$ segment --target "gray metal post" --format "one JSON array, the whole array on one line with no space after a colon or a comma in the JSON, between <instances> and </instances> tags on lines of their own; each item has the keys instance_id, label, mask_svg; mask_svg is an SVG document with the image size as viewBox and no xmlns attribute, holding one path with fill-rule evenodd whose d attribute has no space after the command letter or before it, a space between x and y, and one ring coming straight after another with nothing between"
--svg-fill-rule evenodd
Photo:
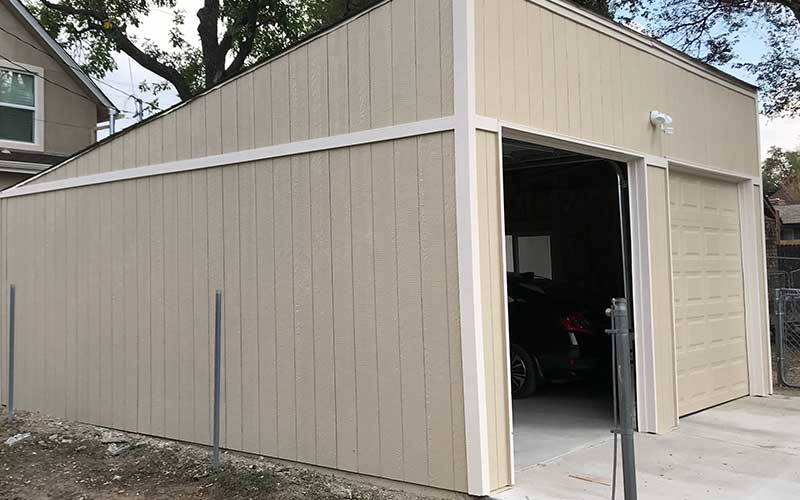
<instances>
[{"instance_id":1,"label":"gray metal post","mask_svg":"<svg viewBox=\"0 0 800 500\"><path fill-rule=\"evenodd\" d=\"M628 500L636 500L637 496L634 443L635 414L630 351L629 319L626 299L622 298L613 299L612 313L613 317L617 376L619 384L620 410L620 427L622 454L624 498Z\"/></svg>"},{"instance_id":2,"label":"gray metal post","mask_svg":"<svg viewBox=\"0 0 800 500\"><path fill-rule=\"evenodd\" d=\"M7 410L9 419L13 418L14 398L14 371L15 337L15 286L10 284L9 309L9 332L8 383L8 403Z\"/></svg>"},{"instance_id":3,"label":"gray metal post","mask_svg":"<svg viewBox=\"0 0 800 500\"><path fill-rule=\"evenodd\" d=\"M221 320L222 292L218 288L215 295L215 333L214 356L214 387L213 410L213 441L212 462L214 466L218 466L220 462L219 441L220 400L221 370Z\"/></svg>"}]
</instances>

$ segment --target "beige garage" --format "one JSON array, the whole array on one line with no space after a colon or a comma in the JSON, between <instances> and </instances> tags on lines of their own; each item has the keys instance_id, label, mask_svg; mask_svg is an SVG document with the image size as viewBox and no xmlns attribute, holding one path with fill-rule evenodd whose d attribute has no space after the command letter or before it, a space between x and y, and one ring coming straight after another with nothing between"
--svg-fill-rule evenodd
<instances>
[{"instance_id":1,"label":"beige garage","mask_svg":"<svg viewBox=\"0 0 800 500\"><path fill-rule=\"evenodd\" d=\"M35 178L0 193L0 400L7 401L9 285L17 290L16 407L130 431L208 444L211 434L213 299L215 289L223 291L222 446L437 494L489 495L514 485L516 425L510 393L504 165L513 147L618 168L628 187L624 221L629 227L631 295L634 321L638 431L664 434L680 424L679 416L740 396L771 394L756 89L631 30L559 0L386 0L221 84L104 141ZM650 120L653 110L672 117L673 134Z\"/></svg>"},{"instance_id":2,"label":"beige garage","mask_svg":"<svg viewBox=\"0 0 800 500\"><path fill-rule=\"evenodd\" d=\"M739 193L737 184L698 175L670 172L670 208L672 230L675 336L679 412L681 416L749 394L748 385L745 310Z\"/></svg>"}]
</instances>

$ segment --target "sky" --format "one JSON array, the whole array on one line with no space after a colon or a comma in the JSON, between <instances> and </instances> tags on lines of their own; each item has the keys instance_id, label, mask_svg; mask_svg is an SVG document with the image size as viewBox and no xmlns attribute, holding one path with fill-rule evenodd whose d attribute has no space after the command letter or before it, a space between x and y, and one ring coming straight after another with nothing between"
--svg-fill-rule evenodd
<instances>
[{"instance_id":1,"label":"sky","mask_svg":"<svg viewBox=\"0 0 800 500\"><path fill-rule=\"evenodd\" d=\"M770 119L760 115L761 152L763 160L771 146L776 146L791 150L800 146L800 118L782 118ZM115 58L119 68L105 76L105 81L131 94L139 95L137 88L139 82L143 80L154 81L160 80L157 76L144 69L124 54L118 54ZM168 10L155 9L151 13L139 35L146 35L160 45L166 46L167 33L171 25L172 16ZM740 56L739 62L756 61L764 50L764 46L759 37L759 28L754 26L743 33L740 41L736 48ZM202 4L202 0L177 0L178 6L186 11L186 24L183 31L189 41L197 38L196 30L197 24L196 12ZM133 111L134 105L130 97L105 86L101 86L104 91L120 109ZM171 89L158 95L160 108L164 109L178 102L177 94ZM753 77L743 69L737 69L731 64L720 68L743 80L753 83ZM126 127L136 122L132 119L127 118L118 121L118 127ZM153 98L149 95L140 95L145 101Z\"/></svg>"}]
</instances>

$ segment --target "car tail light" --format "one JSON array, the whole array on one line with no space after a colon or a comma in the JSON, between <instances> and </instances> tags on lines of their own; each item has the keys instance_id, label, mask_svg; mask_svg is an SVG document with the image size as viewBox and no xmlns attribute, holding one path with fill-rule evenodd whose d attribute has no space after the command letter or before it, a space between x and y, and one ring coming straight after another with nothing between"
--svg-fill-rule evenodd
<instances>
[{"instance_id":1,"label":"car tail light","mask_svg":"<svg viewBox=\"0 0 800 500\"><path fill-rule=\"evenodd\" d=\"M569 332L587 334L592 332L589 322L581 313L575 313L568 315L561 320L561 326L565 331Z\"/></svg>"}]
</instances>

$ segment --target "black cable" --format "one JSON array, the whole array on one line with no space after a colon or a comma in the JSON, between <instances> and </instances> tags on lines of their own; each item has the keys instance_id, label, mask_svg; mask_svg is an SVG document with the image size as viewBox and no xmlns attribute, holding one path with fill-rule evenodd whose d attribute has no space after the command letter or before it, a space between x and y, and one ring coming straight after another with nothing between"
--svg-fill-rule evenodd
<instances>
[{"instance_id":1,"label":"black cable","mask_svg":"<svg viewBox=\"0 0 800 500\"><path fill-rule=\"evenodd\" d=\"M85 73L83 69L72 65L62 60L56 60L51 53L24 39L16 34L1 26L0 27L0 31L4 32L21 42L46 55L57 62L65 63L69 67L75 70L80 71L95 82L106 86L130 98L140 100L140 98L109 83L94 77ZM8 60L5 56L4 59Z\"/></svg>"},{"instance_id":2,"label":"black cable","mask_svg":"<svg viewBox=\"0 0 800 500\"><path fill-rule=\"evenodd\" d=\"M51 80L37 73L31 72L31 70L13 61L1 53L0 52L0 57L17 68L25 72L41 79L44 81L61 88L64 90L92 103L95 104L95 101L78 92L75 91L65 86Z\"/></svg>"}]
</instances>

